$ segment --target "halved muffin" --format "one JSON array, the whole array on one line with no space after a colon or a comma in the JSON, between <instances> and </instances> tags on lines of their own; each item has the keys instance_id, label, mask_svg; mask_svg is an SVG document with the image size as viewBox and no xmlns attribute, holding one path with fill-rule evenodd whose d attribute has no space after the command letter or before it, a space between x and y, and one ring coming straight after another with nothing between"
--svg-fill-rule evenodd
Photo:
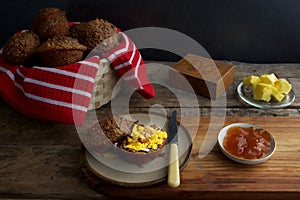
<instances>
[{"instance_id":1,"label":"halved muffin","mask_svg":"<svg viewBox=\"0 0 300 200\"><path fill-rule=\"evenodd\" d=\"M123 140L127 137L126 136L130 134L133 126L136 122L134 121L128 120L122 117L108 117L102 120L101 120L92 126L87 133L88 134L83 135L82 140L86 147L94 152L99 153L103 153L105 152L112 147L115 147L118 142Z\"/></svg>"}]
</instances>

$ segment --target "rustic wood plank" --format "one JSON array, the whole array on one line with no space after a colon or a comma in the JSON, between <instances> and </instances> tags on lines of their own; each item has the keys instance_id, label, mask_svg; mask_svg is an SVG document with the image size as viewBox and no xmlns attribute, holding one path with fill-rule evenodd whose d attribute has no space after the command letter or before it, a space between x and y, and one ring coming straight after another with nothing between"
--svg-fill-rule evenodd
<instances>
[{"instance_id":1,"label":"rustic wood plank","mask_svg":"<svg viewBox=\"0 0 300 200\"><path fill-rule=\"evenodd\" d=\"M10 144L10 145L19 144L23 145L30 144L36 145L34 144L43 145L41 144L50 145L57 145L61 144L68 145L80 145L80 140L74 126L66 124L50 122L42 121L26 117L16 111L11 109L7 109L7 115L1 115L0 124L1 129L0 134L0 145L3 144L3 145Z\"/></svg>"},{"instance_id":2,"label":"rustic wood plank","mask_svg":"<svg viewBox=\"0 0 300 200\"><path fill-rule=\"evenodd\" d=\"M50 198L84 199L98 199L103 197L102 195L98 194L88 187L84 181L79 163L79 153L82 146L57 146L35 145L26 146L20 145L1 145L0 148L0 197L5 198L39 199Z\"/></svg>"}]
</instances>

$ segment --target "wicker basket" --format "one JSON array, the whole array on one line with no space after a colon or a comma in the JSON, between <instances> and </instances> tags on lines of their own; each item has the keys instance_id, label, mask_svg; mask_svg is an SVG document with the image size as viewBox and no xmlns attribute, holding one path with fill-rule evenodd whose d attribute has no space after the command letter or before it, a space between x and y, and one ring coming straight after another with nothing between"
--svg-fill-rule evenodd
<instances>
[{"instance_id":1,"label":"wicker basket","mask_svg":"<svg viewBox=\"0 0 300 200\"><path fill-rule=\"evenodd\" d=\"M107 59L101 59L100 64L100 69L103 68L103 70L99 70L97 74L96 75L95 82L91 99L88 109L89 110L100 108L102 106L110 102L118 93L120 89L120 87L116 88L115 87L117 82L119 78L118 79L118 74L111 68L110 63ZM112 94L112 93L114 89L116 90L114 94Z\"/></svg>"}]
</instances>

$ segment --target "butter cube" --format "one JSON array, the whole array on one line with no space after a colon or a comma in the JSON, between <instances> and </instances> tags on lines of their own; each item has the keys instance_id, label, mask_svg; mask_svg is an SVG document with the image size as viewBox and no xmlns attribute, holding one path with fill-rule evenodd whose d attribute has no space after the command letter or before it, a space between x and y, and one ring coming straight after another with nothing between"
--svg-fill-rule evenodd
<instances>
[{"instance_id":1,"label":"butter cube","mask_svg":"<svg viewBox=\"0 0 300 200\"><path fill-rule=\"evenodd\" d=\"M255 88L258 83L261 82L260 78L258 76L254 76L253 75L246 77L243 79L243 83L248 86L251 87Z\"/></svg>"},{"instance_id":2,"label":"butter cube","mask_svg":"<svg viewBox=\"0 0 300 200\"><path fill-rule=\"evenodd\" d=\"M280 93L287 94L291 91L292 87L292 86L286 79L280 78L281 79L277 79L279 80L275 82L275 86Z\"/></svg>"},{"instance_id":3,"label":"butter cube","mask_svg":"<svg viewBox=\"0 0 300 200\"><path fill-rule=\"evenodd\" d=\"M253 98L257 100L262 100L268 102L270 101L272 96L271 97L272 93L272 89L270 85L263 83L258 83L256 86L256 87L253 92Z\"/></svg>"},{"instance_id":4,"label":"butter cube","mask_svg":"<svg viewBox=\"0 0 300 200\"><path fill-rule=\"evenodd\" d=\"M273 72L272 74L262 75L260 77L261 82L264 83L274 85L277 80L278 80L275 74Z\"/></svg>"},{"instance_id":5,"label":"butter cube","mask_svg":"<svg viewBox=\"0 0 300 200\"><path fill-rule=\"evenodd\" d=\"M270 73L272 74L266 74L259 76L250 76L246 77L243 79L243 83L248 86L253 88L253 98L257 100L262 100L268 102L272 99L276 101L281 102L285 97L291 90L292 86L287 80L282 78L278 79L274 73Z\"/></svg>"},{"instance_id":6,"label":"butter cube","mask_svg":"<svg viewBox=\"0 0 300 200\"><path fill-rule=\"evenodd\" d=\"M286 96L279 91L278 90L276 87L272 86L270 86L272 89L272 96L276 101L281 102L284 98Z\"/></svg>"}]
</instances>

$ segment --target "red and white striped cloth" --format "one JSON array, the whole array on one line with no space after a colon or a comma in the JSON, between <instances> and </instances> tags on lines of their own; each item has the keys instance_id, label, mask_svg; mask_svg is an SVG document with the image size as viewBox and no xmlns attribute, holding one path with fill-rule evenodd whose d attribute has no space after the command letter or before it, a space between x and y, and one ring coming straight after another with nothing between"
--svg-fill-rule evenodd
<instances>
[{"instance_id":1,"label":"red and white striped cloth","mask_svg":"<svg viewBox=\"0 0 300 200\"><path fill-rule=\"evenodd\" d=\"M102 55L109 60L111 64L118 74L122 75L124 79L130 86L136 89L139 94L148 99L154 97L155 93L153 86L149 82L147 74L146 64L144 62L141 55L135 45L127 35L121 32L122 38L122 42L117 46L111 50Z\"/></svg>"},{"instance_id":2,"label":"red and white striped cloth","mask_svg":"<svg viewBox=\"0 0 300 200\"><path fill-rule=\"evenodd\" d=\"M24 67L20 65L15 65L7 64L3 57L1 49L0 56L0 95L17 110L27 116L39 119L79 125L83 124L85 120L87 111L92 94L95 77L99 67L100 61L100 56L94 56L73 64L52 68L36 66L29 68ZM129 71L130 75L126 75L124 78L130 86L134 87L140 94L146 98L150 98L154 97L154 90L147 77L146 66L139 52L132 41L123 33L121 33L124 39L117 47L102 55L111 61L111 65L117 72L121 76Z\"/></svg>"}]
</instances>

